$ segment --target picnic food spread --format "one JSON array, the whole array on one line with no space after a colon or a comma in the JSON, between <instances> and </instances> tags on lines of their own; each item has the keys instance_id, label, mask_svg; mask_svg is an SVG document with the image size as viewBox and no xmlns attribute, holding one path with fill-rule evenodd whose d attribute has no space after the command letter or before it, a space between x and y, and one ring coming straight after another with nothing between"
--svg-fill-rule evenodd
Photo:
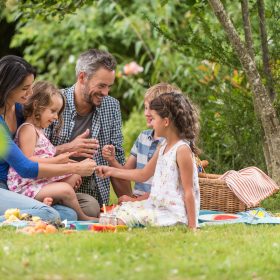
<instances>
[{"instance_id":1,"label":"picnic food spread","mask_svg":"<svg viewBox=\"0 0 280 280\"><path fill-rule=\"evenodd\" d=\"M0 226L13 226L17 228L17 232L28 234L48 234L59 233L59 232L67 234L72 233L83 230L86 230L92 232L112 232L123 231L127 230L127 226L123 225L102 224L94 222L88 221L75 221L71 222L63 221L64 222L56 221L57 222L42 221L39 217L33 216L29 214L21 214L19 209L15 208L13 209L9 209L3 214L6 220L1 223L0 222Z\"/></svg>"}]
</instances>

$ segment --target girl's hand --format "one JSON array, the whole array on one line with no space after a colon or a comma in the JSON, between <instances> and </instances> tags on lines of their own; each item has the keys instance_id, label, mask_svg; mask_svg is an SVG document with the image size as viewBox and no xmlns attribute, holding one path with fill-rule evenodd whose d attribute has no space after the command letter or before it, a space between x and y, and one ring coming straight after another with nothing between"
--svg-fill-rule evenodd
<instances>
[{"instance_id":1,"label":"girl's hand","mask_svg":"<svg viewBox=\"0 0 280 280\"><path fill-rule=\"evenodd\" d=\"M115 147L112 145L105 145L102 150L102 154L103 158L109 162L112 162L115 158Z\"/></svg>"},{"instance_id":2,"label":"girl's hand","mask_svg":"<svg viewBox=\"0 0 280 280\"><path fill-rule=\"evenodd\" d=\"M62 164L72 162L74 162L69 158L75 154L75 152L66 152L61 154L60 154L54 157L56 165L57 164Z\"/></svg>"},{"instance_id":3,"label":"girl's hand","mask_svg":"<svg viewBox=\"0 0 280 280\"><path fill-rule=\"evenodd\" d=\"M111 168L107 166L97 166L95 169L96 175L101 178L103 179L109 177L110 177L111 173L110 171Z\"/></svg>"}]
</instances>

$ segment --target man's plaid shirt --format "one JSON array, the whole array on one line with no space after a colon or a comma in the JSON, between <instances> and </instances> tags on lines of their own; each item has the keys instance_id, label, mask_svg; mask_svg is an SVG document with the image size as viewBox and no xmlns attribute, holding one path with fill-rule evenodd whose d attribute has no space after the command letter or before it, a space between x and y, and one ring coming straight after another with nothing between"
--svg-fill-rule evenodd
<instances>
[{"instance_id":1,"label":"man's plaid shirt","mask_svg":"<svg viewBox=\"0 0 280 280\"><path fill-rule=\"evenodd\" d=\"M117 160L123 165L125 161L124 151L122 146L123 138L121 130L122 124L120 107L119 103L115 98L108 96L103 98L101 106L96 108L93 114L91 133L92 138L98 139L100 147L99 147L98 152L94 157L94 159L98 165L108 165L107 161L104 160L102 156L102 148L104 145L111 144L115 146ZM63 118L64 122L59 134L55 136L55 128L58 123L54 122L50 127L45 130L46 136L49 138L53 145L57 146L66 143L68 143L74 127L77 114L74 101L74 93L75 85L63 91L66 98L66 105L63 114ZM83 181L79 191L80 192L89 194L93 196L99 201L100 205L109 203L110 185L110 179L101 179L94 175L87 177L83 177ZM94 179L97 187L93 187L91 183Z\"/></svg>"}]
</instances>

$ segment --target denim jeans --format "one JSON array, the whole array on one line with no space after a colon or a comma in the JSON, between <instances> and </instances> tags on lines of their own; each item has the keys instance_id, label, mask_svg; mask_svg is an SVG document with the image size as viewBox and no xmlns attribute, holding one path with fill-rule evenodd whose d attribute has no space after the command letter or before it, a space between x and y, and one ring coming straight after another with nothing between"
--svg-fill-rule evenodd
<instances>
[{"instance_id":1,"label":"denim jeans","mask_svg":"<svg viewBox=\"0 0 280 280\"><path fill-rule=\"evenodd\" d=\"M65 220L63 219L72 220L77 220L77 216L76 212L72 209L68 207L60 205L54 205L52 208L36 200L23 195L18 194L14 192L7 190L7 186L4 181L0 181L0 222L4 220L3 216L6 210L10 208L19 208L22 213L27 213L33 216L39 216L42 220L55 221L58 219Z\"/></svg>"}]
</instances>

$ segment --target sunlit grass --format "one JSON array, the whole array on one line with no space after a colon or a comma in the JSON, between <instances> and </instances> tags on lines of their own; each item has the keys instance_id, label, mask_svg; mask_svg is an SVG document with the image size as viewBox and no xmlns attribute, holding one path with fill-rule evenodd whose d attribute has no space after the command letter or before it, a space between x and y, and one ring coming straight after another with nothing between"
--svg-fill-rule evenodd
<instances>
[{"instance_id":1,"label":"sunlit grass","mask_svg":"<svg viewBox=\"0 0 280 280\"><path fill-rule=\"evenodd\" d=\"M134 280L167 279L177 280L190 279L279 279L280 271L280 226L264 225L254 226L237 224L235 225L226 225L202 227L197 233L190 232L183 226L164 228L138 228L126 232L108 233L96 233L88 231L82 231L67 235L61 232L53 235L25 235L10 227L0 228L0 279L98 279L102 280L111 279L130 279ZM278 196L266 201L266 205L279 209L277 201ZM111 189L110 203L116 203L117 198Z\"/></svg>"},{"instance_id":2,"label":"sunlit grass","mask_svg":"<svg viewBox=\"0 0 280 280\"><path fill-rule=\"evenodd\" d=\"M222 226L205 227L196 233L188 232L185 227L136 229L127 232L109 233L78 232L71 235L64 234L27 236L16 232L12 229L0 229L1 243L0 247L1 279L146 279L279 279L280 271L280 226L251 226L238 224Z\"/></svg>"}]
</instances>

